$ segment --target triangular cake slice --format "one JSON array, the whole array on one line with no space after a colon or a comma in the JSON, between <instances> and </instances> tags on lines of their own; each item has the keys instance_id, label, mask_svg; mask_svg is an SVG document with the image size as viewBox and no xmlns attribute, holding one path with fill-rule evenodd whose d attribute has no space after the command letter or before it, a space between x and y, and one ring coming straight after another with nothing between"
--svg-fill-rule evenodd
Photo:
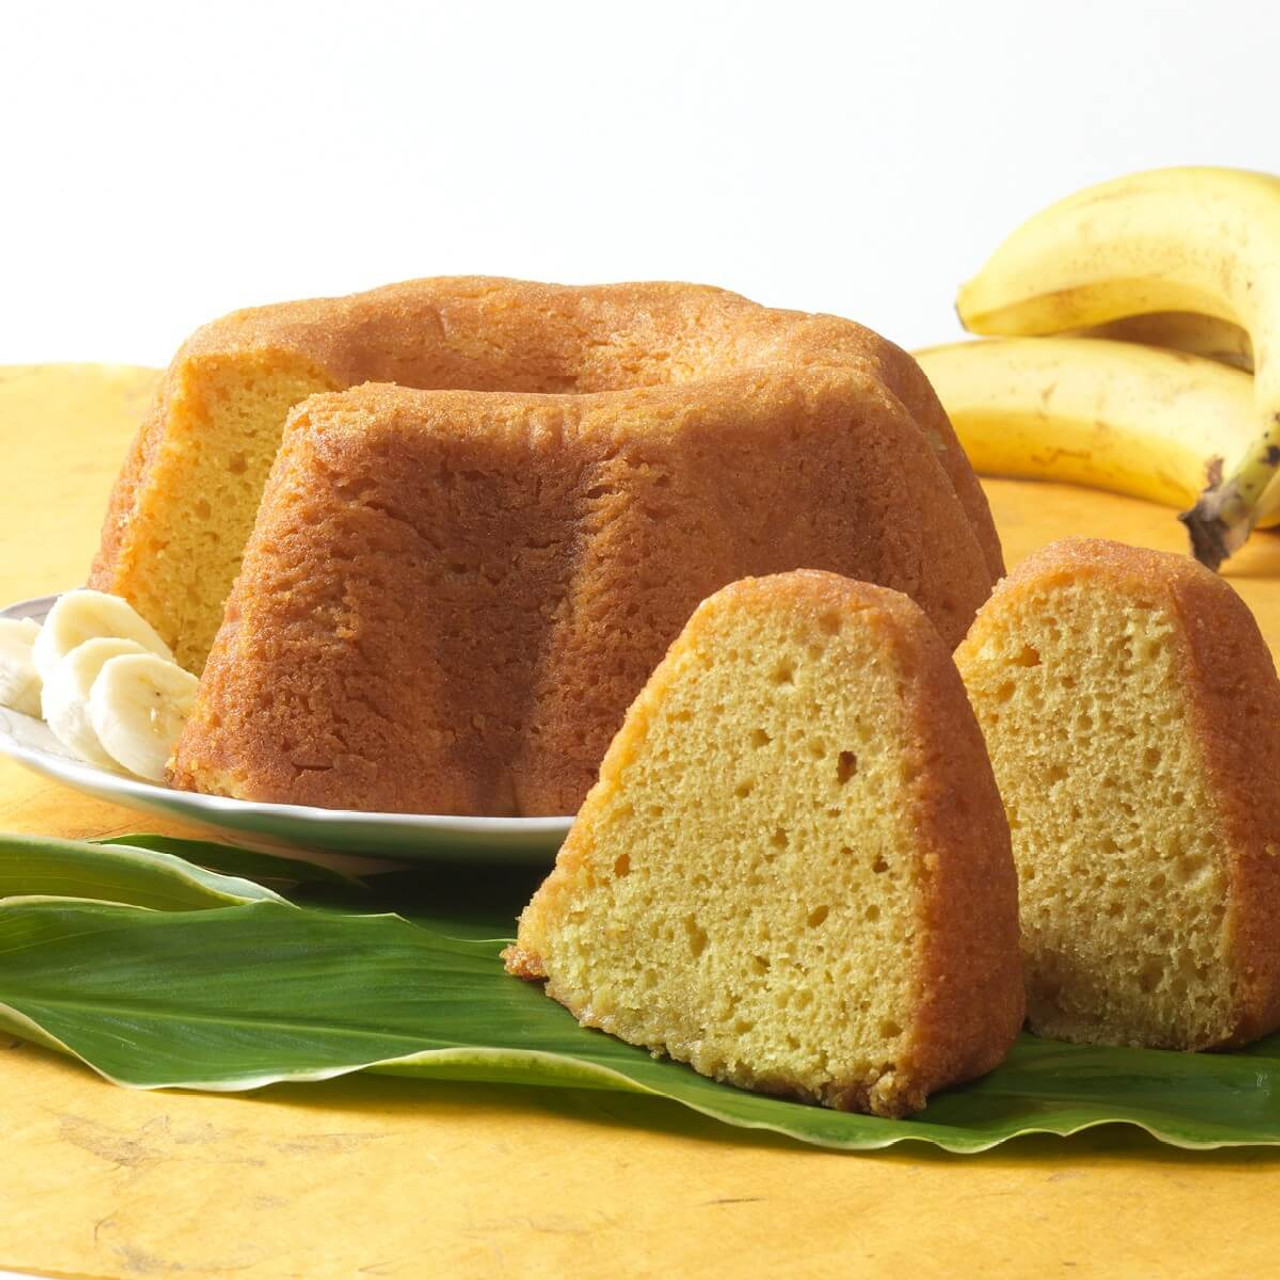
<instances>
[{"instance_id":1,"label":"triangular cake slice","mask_svg":"<svg viewBox=\"0 0 1280 1280\"><path fill-rule=\"evenodd\" d=\"M680 1060L721 1081L846 1109L897 1117L920 1109L932 1090L985 1072L1002 1060L1022 1021L1023 999L1017 952L1016 882L1001 805L975 720L947 649L921 610L904 595L821 572L801 571L734 583L702 603L632 706L551 873L521 916L517 943L505 956L512 973L538 980L583 1023Z\"/></svg>"},{"instance_id":2,"label":"triangular cake slice","mask_svg":"<svg viewBox=\"0 0 1280 1280\"><path fill-rule=\"evenodd\" d=\"M1024 562L993 594L956 655L983 730L1007 811L1019 875L1030 1026L1044 1036L1084 1043L1199 1049L1246 1043L1280 1024L1280 688L1268 648L1249 610L1225 581L1188 558L1098 540L1072 539L1053 544Z\"/></svg>"}]
</instances>

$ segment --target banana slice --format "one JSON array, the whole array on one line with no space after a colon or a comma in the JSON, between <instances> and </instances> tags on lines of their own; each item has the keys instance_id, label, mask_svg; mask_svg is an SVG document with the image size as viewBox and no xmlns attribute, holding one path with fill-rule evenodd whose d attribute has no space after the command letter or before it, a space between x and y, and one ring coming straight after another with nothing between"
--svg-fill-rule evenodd
<instances>
[{"instance_id":1,"label":"banana slice","mask_svg":"<svg viewBox=\"0 0 1280 1280\"><path fill-rule=\"evenodd\" d=\"M144 778L163 782L167 763L190 711L198 679L166 659L147 653L114 657L107 661L94 681L88 702L91 724L102 746L119 765Z\"/></svg>"},{"instance_id":2,"label":"banana slice","mask_svg":"<svg viewBox=\"0 0 1280 1280\"><path fill-rule=\"evenodd\" d=\"M88 589L80 589L64 593L52 608L33 645L33 659L40 676L47 682L60 661L85 641L96 638L118 638L132 640L145 650L172 661L173 655L156 631L123 598Z\"/></svg>"},{"instance_id":3,"label":"banana slice","mask_svg":"<svg viewBox=\"0 0 1280 1280\"><path fill-rule=\"evenodd\" d=\"M105 664L110 660L127 655L153 656L140 643L129 639L102 637L84 641L56 664L44 681L42 693L42 711L48 726L59 742L87 762L110 768L116 768L116 760L104 748L91 722L89 704L92 687Z\"/></svg>"},{"instance_id":4,"label":"banana slice","mask_svg":"<svg viewBox=\"0 0 1280 1280\"><path fill-rule=\"evenodd\" d=\"M38 718L41 714L41 679L35 667L32 655L33 644L39 634L39 625L32 619L0 618L0 705Z\"/></svg>"}]
</instances>

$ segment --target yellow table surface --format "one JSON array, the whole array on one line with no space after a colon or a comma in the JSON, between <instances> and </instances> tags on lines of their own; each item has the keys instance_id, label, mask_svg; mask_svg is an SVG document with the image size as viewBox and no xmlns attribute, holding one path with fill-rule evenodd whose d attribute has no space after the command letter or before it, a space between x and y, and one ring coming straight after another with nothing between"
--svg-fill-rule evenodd
<instances>
[{"instance_id":1,"label":"yellow table surface","mask_svg":"<svg viewBox=\"0 0 1280 1280\"><path fill-rule=\"evenodd\" d=\"M666 1103L595 1093L359 1078L231 1096L137 1092L111 1086L68 1059L0 1037L0 1265L55 1276L163 1277L680 1276L1258 1276L1280 1274L1280 1151L1178 1152L1118 1126L1061 1139L1027 1137L980 1156L950 1156L913 1144L869 1155L836 1154L722 1127ZM156 378L153 371L99 366L0 367L0 602L80 584L96 544L107 491ZM1168 509L1067 487L992 481L987 485L1011 564L1053 537L1082 531L1181 550L1181 531ZM78 836L183 828L90 799L0 761L0 829ZM1280 537L1257 537L1228 570L1280 652Z\"/></svg>"}]
</instances>

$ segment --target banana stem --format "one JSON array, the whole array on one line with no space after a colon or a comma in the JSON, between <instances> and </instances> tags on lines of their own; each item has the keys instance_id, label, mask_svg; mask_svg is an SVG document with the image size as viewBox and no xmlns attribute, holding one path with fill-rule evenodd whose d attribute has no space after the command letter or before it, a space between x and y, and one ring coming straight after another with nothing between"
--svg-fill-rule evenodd
<instances>
[{"instance_id":1,"label":"banana stem","mask_svg":"<svg viewBox=\"0 0 1280 1280\"><path fill-rule=\"evenodd\" d=\"M1280 413L1275 413L1266 431L1252 443L1242 463L1223 481L1221 463L1211 468L1208 485L1194 506L1178 516L1188 530L1195 559L1215 570L1246 541L1258 518L1258 505L1265 489L1280 468Z\"/></svg>"}]
</instances>

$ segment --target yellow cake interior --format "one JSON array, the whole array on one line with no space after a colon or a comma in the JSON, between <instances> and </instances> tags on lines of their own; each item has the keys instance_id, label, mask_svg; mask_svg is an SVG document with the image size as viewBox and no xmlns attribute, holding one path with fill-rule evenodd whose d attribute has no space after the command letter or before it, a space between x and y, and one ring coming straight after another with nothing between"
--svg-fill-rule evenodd
<instances>
[{"instance_id":1,"label":"yellow cake interior","mask_svg":"<svg viewBox=\"0 0 1280 1280\"><path fill-rule=\"evenodd\" d=\"M185 669L200 672L223 616L223 609L255 520L267 474L278 450L289 409L310 394L330 389L332 384L287 356L251 355L191 360L180 367L181 386L170 401L165 433L149 481L155 494L132 514L139 537L134 554L147 570L129 576L129 596L136 609L154 625Z\"/></svg>"},{"instance_id":2,"label":"yellow cake interior","mask_svg":"<svg viewBox=\"0 0 1280 1280\"><path fill-rule=\"evenodd\" d=\"M982 726L1008 817L1018 871L1030 1025L1046 1036L1087 1043L1203 1046L1221 1039L1232 1027L1233 983L1227 961L1226 876L1214 823L1213 790L1192 731L1178 625L1156 602L1086 584L1065 582L1012 591L987 607L956 657Z\"/></svg>"},{"instance_id":3,"label":"yellow cake interior","mask_svg":"<svg viewBox=\"0 0 1280 1280\"><path fill-rule=\"evenodd\" d=\"M697 643L666 664L628 722L639 726L619 761L616 745L588 807L594 836L586 865L545 886L535 908L556 938L551 993L596 1025L631 1042L660 1047L706 1074L744 1085L832 1101L833 1086L857 1082L877 1110L895 1111L894 1062L909 1037L908 1016L918 992L915 863L905 794L912 772L902 754L902 680L874 632L835 608L803 620L791 611L722 614L697 631Z\"/></svg>"}]
</instances>

